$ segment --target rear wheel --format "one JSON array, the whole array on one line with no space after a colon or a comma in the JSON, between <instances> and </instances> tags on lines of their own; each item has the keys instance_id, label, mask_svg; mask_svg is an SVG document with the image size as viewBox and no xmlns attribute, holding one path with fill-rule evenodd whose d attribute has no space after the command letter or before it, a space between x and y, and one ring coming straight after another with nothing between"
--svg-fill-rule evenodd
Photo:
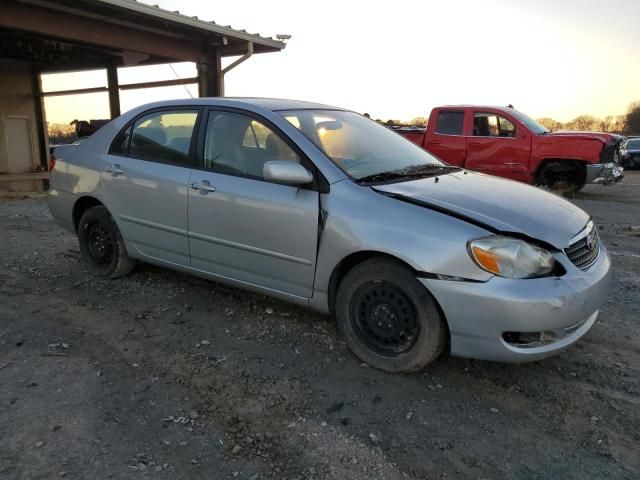
<instances>
[{"instance_id":1,"label":"rear wheel","mask_svg":"<svg viewBox=\"0 0 640 480\"><path fill-rule=\"evenodd\" d=\"M378 369L389 372L411 372L420 370L440 355L446 346L448 336L446 324L432 296L409 269L390 259L379 258L366 261L353 268L341 282L336 299L336 313L339 326L350 348L360 359Z\"/></svg>"},{"instance_id":2,"label":"rear wheel","mask_svg":"<svg viewBox=\"0 0 640 480\"><path fill-rule=\"evenodd\" d=\"M78 237L81 252L94 273L102 277L117 278L128 274L135 267L135 261L128 256L122 236L113 218L104 206L95 206L84 212L78 225Z\"/></svg>"}]
</instances>

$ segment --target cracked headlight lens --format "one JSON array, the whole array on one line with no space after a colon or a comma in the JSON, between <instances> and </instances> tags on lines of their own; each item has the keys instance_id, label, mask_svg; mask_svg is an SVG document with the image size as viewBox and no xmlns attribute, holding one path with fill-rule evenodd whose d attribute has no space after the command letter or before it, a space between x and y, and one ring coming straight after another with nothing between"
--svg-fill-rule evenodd
<instances>
[{"instance_id":1,"label":"cracked headlight lens","mask_svg":"<svg viewBox=\"0 0 640 480\"><path fill-rule=\"evenodd\" d=\"M472 258L481 268L489 272L502 277L518 279L544 276L550 274L554 269L555 261L551 253L544 249L519 239L503 236L491 236L469 242L469 251Z\"/></svg>"}]
</instances>

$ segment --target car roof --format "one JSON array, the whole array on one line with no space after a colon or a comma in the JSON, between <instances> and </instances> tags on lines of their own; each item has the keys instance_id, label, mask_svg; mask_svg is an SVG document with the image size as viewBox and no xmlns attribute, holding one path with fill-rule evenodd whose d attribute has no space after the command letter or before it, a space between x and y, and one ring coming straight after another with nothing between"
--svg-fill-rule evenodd
<instances>
[{"instance_id":1,"label":"car roof","mask_svg":"<svg viewBox=\"0 0 640 480\"><path fill-rule=\"evenodd\" d=\"M478 110L487 109L496 110L506 112L511 112L517 109L513 108L504 106L478 105L466 104L460 104L458 105L445 105L437 107L439 109L480 109Z\"/></svg>"},{"instance_id":2,"label":"car roof","mask_svg":"<svg viewBox=\"0 0 640 480\"><path fill-rule=\"evenodd\" d=\"M202 98L181 99L162 101L144 105L145 108L159 108L169 106L184 106L196 105L200 106L204 105L217 106L242 107L260 107L271 111L294 110L308 109L337 110L346 110L341 108L313 102L287 99L248 97L200 97Z\"/></svg>"},{"instance_id":3,"label":"car roof","mask_svg":"<svg viewBox=\"0 0 640 480\"><path fill-rule=\"evenodd\" d=\"M345 110L341 108L314 102L287 99L269 98L245 97L229 97L230 100L249 103L254 105L258 105L262 107L274 111L302 109L322 109Z\"/></svg>"}]
</instances>

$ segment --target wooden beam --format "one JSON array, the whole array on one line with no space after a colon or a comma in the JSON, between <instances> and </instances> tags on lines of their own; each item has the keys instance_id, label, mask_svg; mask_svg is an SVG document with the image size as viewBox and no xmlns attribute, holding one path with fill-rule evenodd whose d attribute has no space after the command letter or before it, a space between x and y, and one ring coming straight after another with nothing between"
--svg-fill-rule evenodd
<instances>
[{"instance_id":1,"label":"wooden beam","mask_svg":"<svg viewBox=\"0 0 640 480\"><path fill-rule=\"evenodd\" d=\"M110 115L111 119L118 117L121 113L120 98L119 92L118 77L117 66L113 63L107 67L107 77L108 85L109 101Z\"/></svg>"},{"instance_id":2,"label":"wooden beam","mask_svg":"<svg viewBox=\"0 0 640 480\"><path fill-rule=\"evenodd\" d=\"M3 0L0 27L25 31L58 39L78 42L112 50L133 51L146 54L169 58L179 61L197 61L200 52L197 41L181 39L141 30L81 16L23 3Z\"/></svg>"},{"instance_id":3,"label":"wooden beam","mask_svg":"<svg viewBox=\"0 0 640 480\"><path fill-rule=\"evenodd\" d=\"M37 136L40 154L40 165L44 171L48 171L49 167L49 143L47 125L45 118L44 100L41 95L42 89L41 77L39 72L36 67L32 67L31 72L32 92L35 109L35 119L37 127L36 137Z\"/></svg>"},{"instance_id":4,"label":"wooden beam","mask_svg":"<svg viewBox=\"0 0 640 480\"><path fill-rule=\"evenodd\" d=\"M223 95L222 88L222 82L221 63L220 50L217 48L211 51L211 47L203 47L202 60L197 63L199 95L201 97L215 97Z\"/></svg>"},{"instance_id":5,"label":"wooden beam","mask_svg":"<svg viewBox=\"0 0 640 480\"><path fill-rule=\"evenodd\" d=\"M108 92L108 87L91 87L93 88L74 89L57 91L43 92L40 96L47 97L51 97L69 95L86 94L95 93L99 93Z\"/></svg>"},{"instance_id":6,"label":"wooden beam","mask_svg":"<svg viewBox=\"0 0 640 480\"><path fill-rule=\"evenodd\" d=\"M129 90L161 87L185 85L190 84L197 84L199 80L199 77L189 77L189 78L147 82L119 85L118 84L119 90ZM71 95L109 92L109 87L92 87L88 88L67 90L53 91L41 93L41 96L46 97L51 97L67 95Z\"/></svg>"},{"instance_id":7,"label":"wooden beam","mask_svg":"<svg viewBox=\"0 0 640 480\"><path fill-rule=\"evenodd\" d=\"M190 77L183 79L178 79L159 81L147 82L131 84L120 85L120 90L128 90L150 88L162 87L182 85L198 83L198 77Z\"/></svg>"},{"instance_id":8,"label":"wooden beam","mask_svg":"<svg viewBox=\"0 0 640 480\"><path fill-rule=\"evenodd\" d=\"M7 174L0 174L0 183L22 182L24 181L43 180L51 178L49 172L38 172L36 173Z\"/></svg>"}]
</instances>

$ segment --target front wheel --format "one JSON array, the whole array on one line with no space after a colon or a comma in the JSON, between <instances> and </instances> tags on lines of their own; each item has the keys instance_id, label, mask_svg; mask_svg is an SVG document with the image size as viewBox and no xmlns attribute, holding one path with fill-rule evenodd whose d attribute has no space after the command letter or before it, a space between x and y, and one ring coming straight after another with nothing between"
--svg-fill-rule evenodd
<instances>
[{"instance_id":1,"label":"front wheel","mask_svg":"<svg viewBox=\"0 0 640 480\"><path fill-rule=\"evenodd\" d=\"M78 236L81 253L87 261L93 273L103 277L116 278L127 275L135 266L135 261L128 256L122 236L115 222L107 209L103 206L97 206L89 209L82 215L78 227Z\"/></svg>"},{"instance_id":2,"label":"front wheel","mask_svg":"<svg viewBox=\"0 0 640 480\"><path fill-rule=\"evenodd\" d=\"M580 162L567 160L565 161L548 161L541 167L537 175L536 181L536 185L547 189L561 196L571 198L586 185L586 166Z\"/></svg>"},{"instance_id":3,"label":"front wheel","mask_svg":"<svg viewBox=\"0 0 640 480\"><path fill-rule=\"evenodd\" d=\"M336 299L336 314L339 326L352 352L363 361L378 369L388 372L406 373L420 370L439 356L445 348L448 337L446 323L432 296L409 269L390 259L378 258L366 261L353 268L341 282Z\"/></svg>"}]
</instances>

